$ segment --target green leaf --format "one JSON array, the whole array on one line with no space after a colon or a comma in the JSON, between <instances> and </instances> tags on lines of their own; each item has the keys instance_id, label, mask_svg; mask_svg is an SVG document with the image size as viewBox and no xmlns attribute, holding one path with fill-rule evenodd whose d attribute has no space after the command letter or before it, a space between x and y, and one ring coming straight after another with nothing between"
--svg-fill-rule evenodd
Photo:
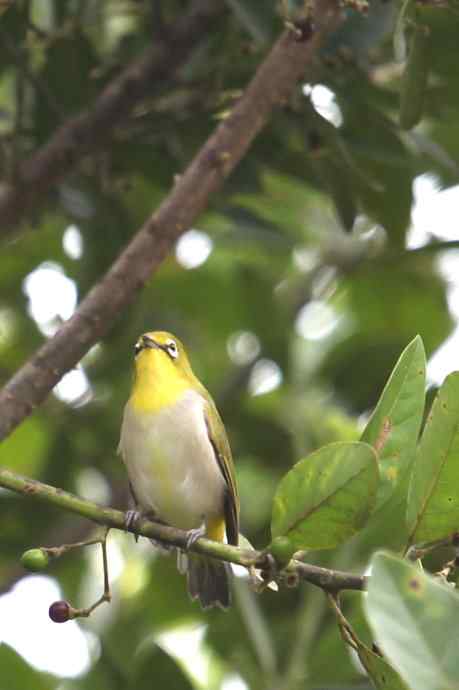
<instances>
[{"instance_id":1,"label":"green leaf","mask_svg":"<svg viewBox=\"0 0 459 690\"><path fill-rule=\"evenodd\" d=\"M364 525L374 505L378 480L378 471L375 451L368 444L340 442L328 445L298 462L284 477L279 484L274 500L271 530L273 538L286 535L297 549L318 549L331 548L345 541Z\"/></svg>"},{"instance_id":2,"label":"green leaf","mask_svg":"<svg viewBox=\"0 0 459 690\"><path fill-rule=\"evenodd\" d=\"M2 687L8 688L8 690L27 690L32 687L35 690L49 690L57 685L60 680L48 674L38 672L33 668L15 651L8 644L0 643L0 664L2 683Z\"/></svg>"},{"instance_id":3,"label":"green leaf","mask_svg":"<svg viewBox=\"0 0 459 690\"><path fill-rule=\"evenodd\" d=\"M408 497L407 520L409 526L410 544L441 539L459 530L459 371L448 376L438 393L428 417L413 468Z\"/></svg>"},{"instance_id":4,"label":"green leaf","mask_svg":"<svg viewBox=\"0 0 459 690\"><path fill-rule=\"evenodd\" d=\"M406 524L406 510L409 480L409 469L403 473L401 479L391 497L378 509L374 510L366 526L356 537L356 544L349 545L354 547L362 560L368 559L374 551L382 546L402 554L405 550L408 538L408 532Z\"/></svg>"},{"instance_id":5,"label":"green leaf","mask_svg":"<svg viewBox=\"0 0 459 690\"><path fill-rule=\"evenodd\" d=\"M357 653L361 662L368 674L376 690L407 690L407 686L400 677L398 673L394 670L384 658L370 649L364 644L360 640L356 639L357 649Z\"/></svg>"},{"instance_id":6,"label":"green leaf","mask_svg":"<svg viewBox=\"0 0 459 690\"><path fill-rule=\"evenodd\" d=\"M421 425L425 401L425 353L421 337L417 336L406 348L400 357L387 383L370 420L360 440L373 446L377 451L381 478L377 496L377 508L381 507L392 495L405 469L413 459Z\"/></svg>"},{"instance_id":7,"label":"green leaf","mask_svg":"<svg viewBox=\"0 0 459 690\"><path fill-rule=\"evenodd\" d=\"M377 643L384 655L412 690L447 690L459 687L459 656L457 652L457 642L459 635L459 597L452 589L420 571L417 567L391 555L380 553L375 555L371 563L372 569L365 605L366 614Z\"/></svg>"}]
</instances>

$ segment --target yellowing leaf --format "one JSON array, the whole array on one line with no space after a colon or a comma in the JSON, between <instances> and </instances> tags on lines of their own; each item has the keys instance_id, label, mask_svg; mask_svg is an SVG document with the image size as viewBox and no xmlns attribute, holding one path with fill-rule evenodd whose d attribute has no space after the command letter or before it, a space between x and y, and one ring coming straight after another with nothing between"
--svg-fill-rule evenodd
<instances>
[{"instance_id":1,"label":"yellowing leaf","mask_svg":"<svg viewBox=\"0 0 459 690\"><path fill-rule=\"evenodd\" d=\"M418 335L406 348L396 364L370 420L362 436L361 440L374 446L377 451L381 480L378 490L377 507L381 507L392 495L404 471L413 460L422 419L425 401L425 354L422 339Z\"/></svg>"}]
</instances>

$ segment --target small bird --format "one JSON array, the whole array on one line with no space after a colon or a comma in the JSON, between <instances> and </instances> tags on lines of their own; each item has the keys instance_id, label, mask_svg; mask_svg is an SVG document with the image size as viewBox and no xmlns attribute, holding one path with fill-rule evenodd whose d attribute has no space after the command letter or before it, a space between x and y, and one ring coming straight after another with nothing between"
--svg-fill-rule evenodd
<instances>
[{"instance_id":1,"label":"small bird","mask_svg":"<svg viewBox=\"0 0 459 690\"><path fill-rule=\"evenodd\" d=\"M135 504L140 514L189 532L187 547L201 536L221 542L237 545L239 536L239 501L231 452L224 426L211 396L193 373L183 344L169 332L157 331L143 334L135 343L135 372L132 392L124 411L119 449L126 467ZM187 554L185 559L179 551L179 570L187 572L188 589L192 599L198 599L203 608L218 606L225 609L230 605L229 564L192 553Z\"/></svg>"}]
</instances>

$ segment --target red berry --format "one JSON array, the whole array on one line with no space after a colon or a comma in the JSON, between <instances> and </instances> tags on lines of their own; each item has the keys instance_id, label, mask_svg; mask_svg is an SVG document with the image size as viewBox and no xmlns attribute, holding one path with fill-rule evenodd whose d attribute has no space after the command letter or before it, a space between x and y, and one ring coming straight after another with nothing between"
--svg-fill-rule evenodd
<instances>
[{"instance_id":1,"label":"red berry","mask_svg":"<svg viewBox=\"0 0 459 690\"><path fill-rule=\"evenodd\" d=\"M62 623L68 621L70 617L70 605L65 601L56 601L50 606L49 611L49 616L53 622L58 623Z\"/></svg>"}]
</instances>

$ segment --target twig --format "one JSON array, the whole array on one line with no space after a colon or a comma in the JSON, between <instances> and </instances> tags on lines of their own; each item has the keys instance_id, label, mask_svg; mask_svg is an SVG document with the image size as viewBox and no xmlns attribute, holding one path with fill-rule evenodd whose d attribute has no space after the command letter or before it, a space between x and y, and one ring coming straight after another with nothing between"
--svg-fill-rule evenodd
<instances>
[{"instance_id":1,"label":"twig","mask_svg":"<svg viewBox=\"0 0 459 690\"><path fill-rule=\"evenodd\" d=\"M255 137L261 130L275 107L285 103L306 68L316 56L323 39L340 20L341 12L335 0L318 0L317 31L308 42L298 42L289 31L283 33L259 68L245 92L228 117L220 123L215 132L201 149L159 208L145 223L98 284L91 290L72 317L61 328L13 377L0 393L0 439L5 437L40 404L66 371L70 370L81 358L109 329L122 310L132 302L138 290L147 282L166 256L178 237L189 228L194 220L206 208L210 195L217 191L244 155ZM0 203L0 218L3 210Z\"/></svg>"},{"instance_id":2,"label":"twig","mask_svg":"<svg viewBox=\"0 0 459 690\"><path fill-rule=\"evenodd\" d=\"M345 617L342 612L336 595L330 593L326 593L327 599L337 619L338 626L340 630L343 640L352 648L357 651L359 647L359 641L354 632L351 626Z\"/></svg>"},{"instance_id":3,"label":"twig","mask_svg":"<svg viewBox=\"0 0 459 690\"><path fill-rule=\"evenodd\" d=\"M64 545L60 547L43 547L27 552L23 555L23 559L31 556L34 551L39 551L54 558L59 557L71 550L96 544L100 544L102 552L102 556L104 579L104 586L102 595L89 607L79 608L74 607L66 601L57 601L51 604L49 611L50 618L57 623L61 623L73 619L82 617L87 618L102 604L106 602L110 602L112 597L110 587L108 567L107 548L107 539L110 528L106 526L103 536L98 538Z\"/></svg>"},{"instance_id":4,"label":"twig","mask_svg":"<svg viewBox=\"0 0 459 690\"><path fill-rule=\"evenodd\" d=\"M60 489L14 473L6 469L0 469L0 486L24 495L46 501L48 503L80 515L101 525L125 531L126 517L124 512L110 508L103 507ZM292 560L288 567L290 572L297 572L298 577L329 592L335 592L346 589L361 590L366 587L366 578L349 573L322 568ZM212 541L201 537L191 547L192 551L249 568L254 565L261 569L266 567L266 555L261 552ZM182 548L187 548L188 535L185 531L146 520L141 520L130 531L136 534L161 541Z\"/></svg>"},{"instance_id":5,"label":"twig","mask_svg":"<svg viewBox=\"0 0 459 690\"><path fill-rule=\"evenodd\" d=\"M337 592L346 589L361 590L365 589L368 579L366 576L361 576L338 570L329 569L293 560L286 570L291 568L297 573L300 578L305 579L311 583L329 592Z\"/></svg>"},{"instance_id":6,"label":"twig","mask_svg":"<svg viewBox=\"0 0 459 690\"><path fill-rule=\"evenodd\" d=\"M106 545L109 528L107 528L103 538L98 540L101 546L104 577L104 589L103 593L91 606L84 608L75 608L71 607L71 618L89 617L93 611L103 603L110 602L112 597L110 588L108 568L107 547Z\"/></svg>"},{"instance_id":7,"label":"twig","mask_svg":"<svg viewBox=\"0 0 459 690\"><path fill-rule=\"evenodd\" d=\"M459 240L451 240L449 241L435 241L413 249L408 249L400 253L399 256L401 258L405 258L416 257L417 255L435 253L452 249L459 249Z\"/></svg>"},{"instance_id":8,"label":"twig","mask_svg":"<svg viewBox=\"0 0 459 690\"><path fill-rule=\"evenodd\" d=\"M392 267L394 263L409 262L423 256L434 256L439 253L446 251L459 249L459 240L450 240L446 241L432 241L418 247L412 249L394 250L390 248L383 252L371 257L363 255L355 264L355 268L359 268L363 265L371 271L374 266L383 267L387 266Z\"/></svg>"},{"instance_id":9,"label":"twig","mask_svg":"<svg viewBox=\"0 0 459 690\"><path fill-rule=\"evenodd\" d=\"M222 15L225 10L223 3L217 3L213 0L196 0L189 13L180 18L168 35L168 41L154 44L137 60L130 65L105 88L91 108L66 122L58 129L45 145L19 166L19 180L16 185L3 188L0 198L0 227L4 236L11 233L28 211L43 203L50 188L72 170L89 153L95 152L104 147L115 129L131 111L133 107L149 93L154 85L169 78L186 59L216 18ZM34 79L36 89L44 87L29 70L27 76ZM10 43L9 38L3 35L3 40Z\"/></svg>"},{"instance_id":10,"label":"twig","mask_svg":"<svg viewBox=\"0 0 459 690\"><path fill-rule=\"evenodd\" d=\"M407 548L405 556L408 560L414 561L422 559L427 555L438 548L451 546L458 547L459 545L459 533L454 533L442 539L424 543L411 545Z\"/></svg>"}]
</instances>

